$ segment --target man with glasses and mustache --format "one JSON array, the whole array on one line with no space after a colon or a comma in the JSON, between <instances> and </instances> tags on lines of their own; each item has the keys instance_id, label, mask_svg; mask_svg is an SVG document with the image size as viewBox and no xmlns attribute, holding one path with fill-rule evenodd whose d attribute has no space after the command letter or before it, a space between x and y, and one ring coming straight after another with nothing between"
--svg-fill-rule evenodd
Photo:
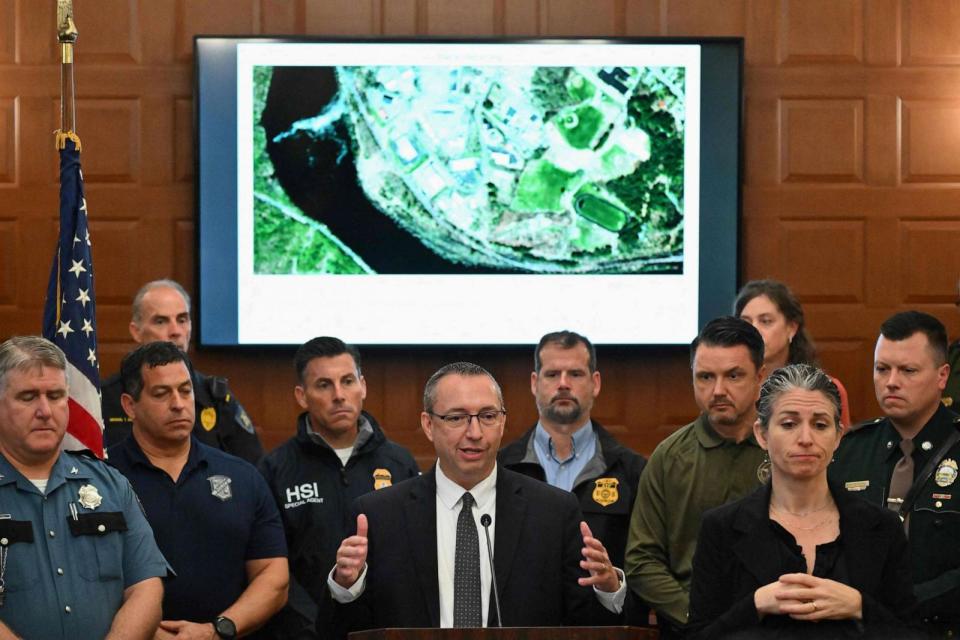
<instances>
[{"instance_id":1,"label":"man with glasses and mustache","mask_svg":"<svg viewBox=\"0 0 960 640\"><path fill-rule=\"evenodd\" d=\"M601 376L597 366L596 350L588 338L572 331L563 330L546 334L540 340L534 352L534 370L531 374L531 390L537 405L539 421L520 438L499 451L498 461L504 467L573 493L577 496L585 519L594 535L604 541L614 566L622 566L631 513L641 472L645 463L644 458L621 444L591 416L593 404L601 390ZM631 624L646 624L646 610L635 602L627 608Z\"/></svg>"},{"instance_id":2,"label":"man with glasses and mustache","mask_svg":"<svg viewBox=\"0 0 960 640\"><path fill-rule=\"evenodd\" d=\"M425 384L420 424L425 436L434 446L438 462L423 475L356 499L356 534L343 540L328 578L333 620L318 620L318 630L326 637L338 637L345 632L373 628L579 626L601 624L607 614L621 611L626 589L619 570L615 570L604 547L583 521L577 500L570 494L498 466L496 458L506 419L501 388L488 371L474 364L459 361L441 368ZM494 566L495 586L487 553L487 532Z\"/></svg>"},{"instance_id":3,"label":"man with glasses and mustache","mask_svg":"<svg viewBox=\"0 0 960 640\"><path fill-rule=\"evenodd\" d=\"M702 412L695 421L672 434L656 447L641 477L629 531L625 562L628 585L643 600L656 611L661 628L661 638L678 638L687 622L693 557L702 514L706 511L751 493L764 478L764 453L753 436L757 400L764 375L764 343L761 334L746 321L731 317L721 317L709 322L691 344L691 363L695 401Z\"/></svg>"}]
</instances>

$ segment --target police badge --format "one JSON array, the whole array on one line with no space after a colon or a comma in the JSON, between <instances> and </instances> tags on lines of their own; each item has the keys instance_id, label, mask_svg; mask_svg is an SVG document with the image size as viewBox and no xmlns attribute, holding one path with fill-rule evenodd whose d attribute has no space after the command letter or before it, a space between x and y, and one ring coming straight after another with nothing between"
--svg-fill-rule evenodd
<instances>
[{"instance_id":1,"label":"police badge","mask_svg":"<svg viewBox=\"0 0 960 640\"><path fill-rule=\"evenodd\" d=\"M617 502L619 498L619 494L618 490L619 480L615 478L599 478L595 480L595 488L592 494L594 501L605 507Z\"/></svg>"},{"instance_id":2,"label":"police badge","mask_svg":"<svg viewBox=\"0 0 960 640\"><path fill-rule=\"evenodd\" d=\"M92 510L100 506L102 502L102 498L97 488L93 485L88 484L80 487L78 493L79 499L79 503L84 507Z\"/></svg>"},{"instance_id":3,"label":"police badge","mask_svg":"<svg viewBox=\"0 0 960 640\"><path fill-rule=\"evenodd\" d=\"M211 486L211 494L222 501L226 501L232 498L232 493L230 485L232 481L229 477L222 475L215 475L207 478Z\"/></svg>"},{"instance_id":4,"label":"police badge","mask_svg":"<svg viewBox=\"0 0 960 640\"><path fill-rule=\"evenodd\" d=\"M206 407L201 411L200 416L201 424L206 431L210 431L215 427L217 420L217 415L215 407Z\"/></svg>"},{"instance_id":5,"label":"police badge","mask_svg":"<svg viewBox=\"0 0 960 640\"><path fill-rule=\"evenodd\" d=\"M952 485L958 477L958 464L955 460L947 458L942 461L935 473L934 478L936 484L941 487L946 487Z\"/></svg>"},{"instance_id":6,"label":"police badge","mask_svg":"<svg viewBox=\"0 0 960 640\"><path fill-rule=\"evenodd\" d=\"M374 486L374 490L379 490L388 487L392 485L392 474L388 469L382 468L378 468L373 471Z\"/></svg>"}]
</instances>

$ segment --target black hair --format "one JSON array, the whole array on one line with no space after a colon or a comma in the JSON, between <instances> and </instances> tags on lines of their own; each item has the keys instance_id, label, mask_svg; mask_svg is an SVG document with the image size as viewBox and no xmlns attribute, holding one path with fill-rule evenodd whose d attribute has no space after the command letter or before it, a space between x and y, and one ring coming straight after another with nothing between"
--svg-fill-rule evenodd
<instances>
[{"instance_id":1,"label":"black hair","mask_svg":"<svg viewBox=\"0 0 960 640\"><path fill-rule=\"evenodd\" d=\"M349 354L353 359L357 375L361 376L361 357L357 348L347 344L335 337L321 336L309 340L298 348L294 358L297 375L300 382L304 382L304 373L310 361L317 358L333 357L344 354Z\"/></svg>"},{"instance_id":2,"label":"black hair","mask_svg":"<svg viewBox=\"0 0 960 640\"><path fill-rule=\"evenodd\" d=\"M192 375L192 366L188 356L173 343L164 341L143 344L124 356L120 370L123 392L129 395L135 400L139 400L144 384L142 369L144 365L151 369L156 367L178 362L183 362L188 370Z\"/></svg>"},{"instance_id":3,"label":"black hair","mask_svg":"<svg viewBox=\"0 0 960 640\"><path fill-rule=\"evenodd\" d=\"M926 336L937 367L947 362L948 342L946 328L935 316L915 310L909 310L894 314L882 323L880 330L881 335L888 340L897 341L905 340L917 333L922 333Z\"/></svg>"},{"instance_id":4,"label":"black hair","mask_svg":"<svg viewBox=\"0 0 960 640\"><path fill-rule=\"evenodd\" d=\"M748 349L751 359L757 370L762 367L764 360L764 341L759 331L748 322L739 318L728 316L721 316L710 321L704 326L700 333L692 342L690 348L690 362L692 367L693 365L698 347L702 344L707 346L732 347L743 345Z\"/></svg>"}]
</instances>

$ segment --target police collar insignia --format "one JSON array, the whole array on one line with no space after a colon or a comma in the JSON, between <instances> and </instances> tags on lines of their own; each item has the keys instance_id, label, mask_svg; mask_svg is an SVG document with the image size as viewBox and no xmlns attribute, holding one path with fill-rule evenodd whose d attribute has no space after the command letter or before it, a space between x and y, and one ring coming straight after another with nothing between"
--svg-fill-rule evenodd
<instances>
[{"instance_id":1,"label":"police collar insignia","mask_svg":"<svg viewBox=\"0 0 960 640\"><path fill-rule=\"evenodd\" d=\"M605 507L617 502L619 498L619 494L618 490L619 480L615 478L599 478L595 480L595 487L591 496L595 502Z\"/></svg>"},{"instance_id":2,"label":"police collar insignia","mask_svg":"<svg viewBox=\"0 0 960 640\"><path fill-rule=\"evenodd\" d=\"M81 486L78 492L79 502L85 508L93 510L100 506L102 502L102 497L99 493L98 489L92 485L88 484Z\"/></svg>"},{"instance_id":3,"label":"police collar insignia","mask_svg":"<svg viewBox=\"0 0 960 640\"><path fill-rule=\"evenodd\" d=\"M71 468L70 473L73 474L77 474L79 470L78 469L78 468L74 466L74 467Z\"/></svg>"},{"instance_id":4,"label":"police collar insignia","mask_svg":"<svg viewBox=\"0 0 960 640\"><path fill-rule=\"evenodd\" d=\"M388 487L392 485L392 474L388 469L382 468L378 468L373 471L374 485L374 489L377 490Z\"/></svg>"},{"instance_id":5,"label":"police collar insignia","mask_svg":"<svg viewBox=\"0 0 960 640\"><path fill-rule=\"evenodd\" d=\"M230 485L232 481L229 477L222 475L215 475L207 478L211 486L211 494L222 501L228 500L232 498L232 491Z\"/></svg>"},{"instance_id":6,"label":"police collar insignia","mask_svg":"<svg viewBox=\"0 0 960 640\"><path fill-rule=\"evenodd\" d=\"M958 477L958 464L955 460L947 458L942 461L935 473L934 478L937 485L941 487L946 487L952 485Z\"/></svg>"}]
</instances>

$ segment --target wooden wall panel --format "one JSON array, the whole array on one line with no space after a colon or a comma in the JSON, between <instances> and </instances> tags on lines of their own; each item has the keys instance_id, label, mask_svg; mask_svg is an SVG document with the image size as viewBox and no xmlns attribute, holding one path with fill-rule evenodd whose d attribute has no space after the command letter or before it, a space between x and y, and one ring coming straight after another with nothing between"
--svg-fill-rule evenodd
<instances>
[{"instance_id":1,"label":"wooden wall panel","mask_svg":"<svg viewBox=\"0 0 960 640\"><path fill-rule=\"evenodd\" d=\"M334 35L348 34L355 35L368 35L378 33L380 29L380 2L376 0L315 0L307 3L305 19L305 27L308 33L318 33Z\"/></svg>"},{"instance_id":2,"label":"wooden wall panel","mask_svg":"<svg viewBox=\"0 0 960 640\"><path fill-rule=\"evenodd\" d=\"M82 42L83 62L89 64L138 64L142 62L138 8L138 0L74 0L75 15L83 16L84 24L84 31L97 34L95 38L83 38Z\"/></svg>"},{"instance_id":3,"label":"wooden wall panel","mask_svg":"<svg viewBox=\"0 0 960 640\"><path fill-rule=\"evenodd\" d=\"M902 101L903 153L902 166L904 182L946 182L955 183L960 181L960 100L921 100L909 99Z\"/></svg>"},{"instance_id":4,"label":"wooden wall panel","mask_svg":"<svg viewBox=\"0 0 960 640\"><path fill-rule=\"evenodd\" d=\"M474 0L468 3L464 3L459 0L427 0L425 11L425 26L427 31L432 34L455 35L474 35L481 36L497 33L502 30L502 6L495 0Z\"/></svg>"},{"instance_id":5,"label":"wooden wall panel","mask_svg":"<svg viewBox=\"0 0 960 640\"><path fill-rule=\"evenodd\" d=\"M579 0L540 0L540 31L541 35L562 36L611 36L622 35L625 30L624 20L625 16L624 11L625 7L622 1L614 0L594 0L590 2L583 2Z\"/></svg>"},{"instance_id":6,"label":"wooden wall panel","mask_svg":"<svg viewBox=\"0 0 960 640\"><path fill-rule=\"evenodd\" d=\"M383 0L381 7L381 18L378 33L393 36L411 36L419 33L418 16L418 0Z\"/></svg>"},{"instance_id":7,"label":"wooden wall panel","mask_svg":"<svg viewBox=\"0 0 960 640\"><path fill-rule=\"evenodd\" d=\"M781 4L781 22L780 61L786 64L831 63L853 63L863 61L863 0L784 0Z\"/></svg>"},{"instance_id":8,"label":"wooden wall panel","mask_svg":"<svg viewBox=\"0 0 960 640\"><path fill-rule=\"evenodd\" d=\"M863 101L810 98L788 99L780 101L781 180L785 182L860 182L863 178Z\"/></svg>"},{"instance_id":9,"label":"wooden wall panel","mask_svg":"<svg viewBox=\"0 0 960 640\"><path fill-rule=\"evenodd\" d=\"M673 0L664 4L665 12L665 35L690 36L711 36L740 37L746 34L747 0Z\"/></svg>"},{"instance_id":10,"label":"wooden wall panel","mask_svg":"<svg viewBox=\"0 0 960 640\"><path fill-rule=\"evenodd\" d=\"M175 18L175 54L177 59L185 64L192 61L194 35L241 34L257 34L260 23L260 4L258 0L206 0L199 2L188 0L177 0ZM351 3L355 10L364 3ZM324 4L336 4L332 1Z\"/></svg>"},{"instance_id":11,"label":"wooden wall panel","mask_svg":"<svg viewBox=\"0 0 960 640\"><path fill-rule=\"evenodd\" d=\"M131 183L139 181L140 175L141 132L140 127L140 101L136 99L78 99L76 104L78 129L84 131L85 144L82 161L85 183ZM60 116L51 119L56 123ZM59 103L55 113L59 114Z\"/></svg>"},{"instance_id":12,"label":"wooden wall panel","mask_svg":"<svg viewBox=\"0 0 960 640\"><path fill-rule=\"evenodd\" d=\"M904 0L903 5L904 38L902 43L904 65L955 65L960 63L960 41L956 36L960 27L960 4L952 0Z\"/></svg>"},{"instance_id":13,"label":"wooden wall panel","mask_svg":"<svg viewBox=\"0 0 960 640\"><path fill-rule=\"evenodd\" d=\"M0 64L7 64L14 63L16 59L17 27L16 18L16 0L0 0Z\"/></svg>"},{"instance_id":14,"label":"wooden wall panel","mask_svg":"<svg viewBox=\"0 0 960 640\"><path fill-rule=\"evenodd\" d=\"M865 5L864 22L864 57L867 64L877 66L896 66L900 58L899 36L901 24L900 0L868 0Z\"/></svg>"},{"instance_id":15,"label":"wooden wall panel","mask_svg":"<svg viewBox=\"0 0 960 640\"><path fill-rule=\"evenodd\" d=\"M0 306L13 307L15 308L18 300L17 289L17 264L19 235L18 230L19 220L15 218L3 217L0 221Z\"/></svg>"},{"instance_id":16,"label":"wooden wall panel","mask_svg":"<svg viewBox=\"0 0 960 640\"><path fill-rule=\"evenodd\" d=\"M182 98L174 98L174 121L173 130L174 164L173 174L176 181L181 182L192 182L194 175L193 101L190 97Z\"/></svg>"},{"instance_id":17,"label":"wooden wall panel","mask_svg":"<svg viewBox=\"0 0 960 640\"><path fill-rule=\"evenodd\" d=\"M16 132L17 98L0 97L0 188L17 181L17 171L16 158L18 146Z\"/></svg>"},{"instance_id":18,"label":"wooden wall panel","mask_svg":"<svg viewBox=\"0 0 960 640\"><path fill-rule=\"evenodd\" d=\"M840 220L782 219L780 227L780 249L781 261L779 277L789 282L794 293L802 299L818 303L863 303L865 299L864 285L865 277L863 268L865 228L863 220Z\"/></svg>"},{"instance_id":19,"label":"wooden wall panel","mask_svg":"<svg viewBox=\"0 0 960 640\"><path fill-rule=\"evenodd\" d=\"M305 24L305 0L261 0L261 21L262 33L275 35L290 34L299 34L304 32Z\"/></svg>"},{"instance_id":20,"label":"wooden wall panel","mask_svg":"<svg viewBox=\"0 0 960 640\"><path fill-rule=\"evenodd\" d=\"M960 259L956 255L956 249L960 244L960 220L922 220L912 219L901 222L901 279L902 304L907 305L931 303L950 304L957 299L957 283L960 272Z\"/></svg>"},{"instance_id":21,"label":"wooden wall panel","mask_svg":"<svg viewBox=\"0 0 960 640\"><path fill-rule=\"evenodd\" d=\"M112 373L129 346L129 299L144 280L172 275L193 290L194 244L192 45L195 34L419 35L744 36L745 44L742 278L779 277L791 284L801 299L824 365L846 384L857 420L877 413L869 370L878 324L894 311L914 307L937 314L956 335L960 329L953 303L960 260L960 60L960 4L951 0L479 0L469 3L453 0L74 0L80 38L77 48L77 95L97 276L102 371ZM56 230L57 162L50 135L58 120L59 70L52 1L0 0L0 323L5 333L37 331ZM440 364L455 358L481 359L502 382L509 411L508 438L518 434L536 419L529 388L530 354L525 350L432 350L417 352L379 349L364 354L369 388L367 407L426 465L433 455L417 421L422 383ZM647 453L666 435L695 415L686 349L599 350L604 385L594 415L638 449ZM193 354L201 369L226 375L272 446L290 435L298 410L292 398L292 349L238 353L209 350Z\"/></svg>"}]
</instances>

